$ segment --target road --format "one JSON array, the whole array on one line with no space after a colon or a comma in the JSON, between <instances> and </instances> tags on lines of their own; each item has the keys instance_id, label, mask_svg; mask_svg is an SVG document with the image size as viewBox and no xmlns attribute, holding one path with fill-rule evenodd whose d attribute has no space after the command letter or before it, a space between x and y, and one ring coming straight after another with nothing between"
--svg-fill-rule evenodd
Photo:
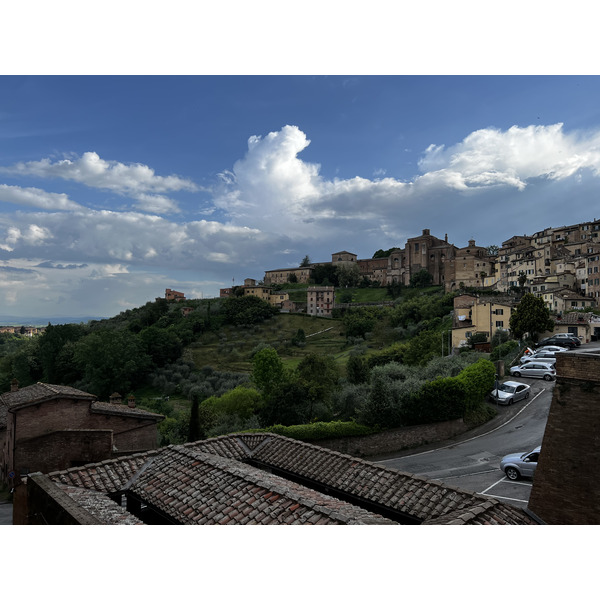
<instances>
[{"instance_id":1,"label":"road","mask_svg":"<svg viewBox=\"0 0 600 600\"><path fill-rule=\"evenodd\" d=\"M532 387L530 398L510 406L498 406L499 415L492 424L463 435L449 443L432 445L424 449L403 452L391 457L380 457L376 462L396 469L434 479L471 491L498 498L517 506L526 507L531 489L532 481L526 479L516 482L508 481L499 468L500 459L505 455L514 452L531 450L542 441L555 383L532 379L521 379Z\"/></svg>"}]
</instances>

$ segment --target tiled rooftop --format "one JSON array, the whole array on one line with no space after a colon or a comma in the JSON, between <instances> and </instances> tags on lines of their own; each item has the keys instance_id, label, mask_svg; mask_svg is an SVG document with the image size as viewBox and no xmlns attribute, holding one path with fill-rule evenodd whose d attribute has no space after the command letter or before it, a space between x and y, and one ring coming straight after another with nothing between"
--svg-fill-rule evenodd
<instances>
[{"instance_id":1,"label":"tiled rooftop","mask_svg":"<svg viewBox=\"0 0 600 600\"><path fill-rule=\"evenodd\" d=\"M203 441L166 448L49 474L49 478L56 483L89 489L104 493L119 492L130 493L167 516L173 522L189 524L309 523L392 524L394 515L425 524L536 524L523 510L490 498L306 443L271 434L232 434Z\"/></svg>"},{"instance_id":2,"label":"tiled rooftop","mask_svg":"<svg viewBox=\"0 0 600 600\"><path fill-rule=\"evenodd\" d=\"M38 382L38 383L10 392L0 395L0 429L6 428L8 410L23 404L43 401L53 398L72 398L90 401L92 411L105 414L124 415L157 420L161 420L165 417L142 409L130 407L124 404L113 404L96 400L96 396L72 387Z\"/></svg>"}]
</instances>

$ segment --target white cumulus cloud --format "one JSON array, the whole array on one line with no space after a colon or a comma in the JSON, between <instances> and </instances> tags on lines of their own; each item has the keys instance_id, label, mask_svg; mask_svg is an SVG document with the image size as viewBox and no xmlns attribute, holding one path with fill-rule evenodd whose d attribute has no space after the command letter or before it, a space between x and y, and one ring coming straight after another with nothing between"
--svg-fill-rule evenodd
<instances>
[{"instance_id":1,"label":"white cumulus cloud","mask_svg":"<svg viewBox=\"0 0 600 600\"><path fill-rule=\"evenodd\" d=\"M0 184L0 202L4 202L50 210L70 210L79 208L78 204L70 200L67 194L61 193L52 193L36 188L25 188L4 184Z\"/></svg>"},{"instance_id":2,"label":"white cumulus cloud","mask_svg":"<svg viewBox=\"0 0 600 600\"><path fill-rule=\"evenodd\" d=\"M86 152L81 157L64 159L55 161L45 158L38 161L21 162L9 167L1 167L0 171L8 174L49 178L58 178L78 182L88 187L109 190L121 195L133 198L139 201L137 207L149 212L162 212L173 211L176 206L173 200L164 196L165 193L180 191L196 191L199 187L190 180L173 175L165 176L156 175L153 169L146 165L137 163L128 165L117 161L104 160L95 152Z\"/></svg>"}]
</instances>

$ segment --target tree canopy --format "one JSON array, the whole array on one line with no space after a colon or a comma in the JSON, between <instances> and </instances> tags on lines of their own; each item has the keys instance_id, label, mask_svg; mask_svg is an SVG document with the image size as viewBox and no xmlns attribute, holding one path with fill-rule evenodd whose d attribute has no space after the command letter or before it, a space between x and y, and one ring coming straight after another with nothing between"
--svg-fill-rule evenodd
<instances>
[{"instance_id":1,"label":"tree canopy","mask_svg":"<svg viewBox=\"0 0 600 600\"><path fill-rule=\"evenodd\" d=\"M541 297L537 297L530 293L526 293L522 298L510 317L510 327L513 334L516 338L520 338L527 334L533 339L537 339L537 334L546 331L552 331L554 328L554 323L550 316L550 312Z\"/></svg>"}]
</instances>

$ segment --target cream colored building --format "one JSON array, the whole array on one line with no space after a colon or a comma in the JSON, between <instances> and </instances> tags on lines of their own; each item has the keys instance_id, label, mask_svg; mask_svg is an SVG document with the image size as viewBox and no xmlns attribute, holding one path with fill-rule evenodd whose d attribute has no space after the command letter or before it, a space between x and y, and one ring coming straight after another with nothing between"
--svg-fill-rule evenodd
<instances>
[{"instance_id":1,"label":"cream colored building","mask_svg":"<svg viewBox=\"0 0 600 600\"><path fill-rule=\"evenodd\" d=\"M516 303L515 299L507 297L493 296L480 296L472 294L463 294L454 298L454 310L452 334L452 347L456 348L467 345L470 337L478 333L482 333L486 335L488 342L498 329L509 331L509 320Z\"/></svg>"},{"instance_id":2,"label":"cream colored building","mask_svg":"<svg viewBox=\"0 0 600 600\"><path fill-rule=\"evenodd\" d=\"M334 306L335 296L335 288L332 286L312 286L307 288L307 306L306 313L315 316L325 316L330 317Z\"/></svg>"}]
</instances>

